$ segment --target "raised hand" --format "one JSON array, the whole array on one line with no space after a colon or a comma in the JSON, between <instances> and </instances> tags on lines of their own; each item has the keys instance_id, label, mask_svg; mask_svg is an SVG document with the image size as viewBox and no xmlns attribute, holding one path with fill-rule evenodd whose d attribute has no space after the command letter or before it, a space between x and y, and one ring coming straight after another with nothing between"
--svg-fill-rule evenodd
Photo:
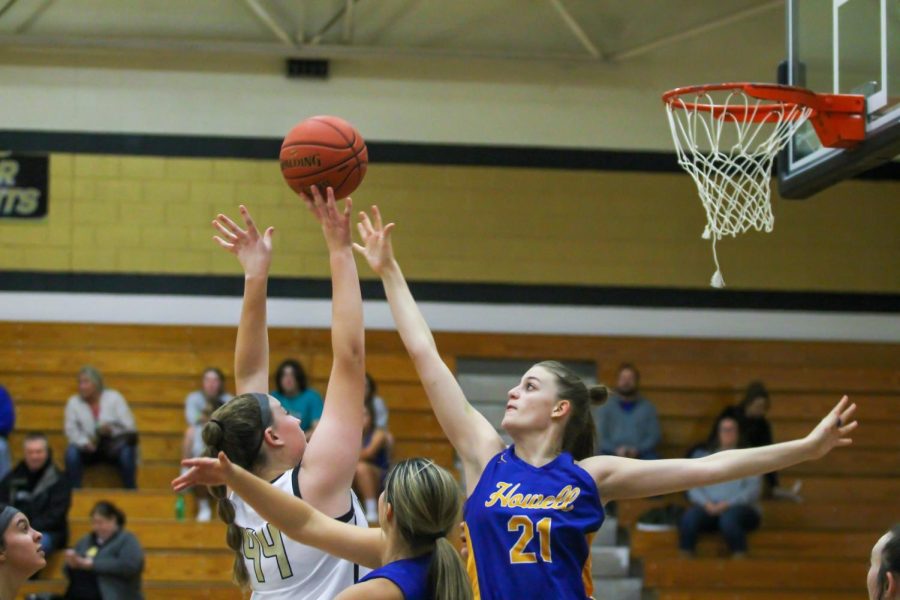
<instances>
[{"instance_id":1,"label":"raised hand","mask_svg":"<svg viewBox=\"0 0 900 600\"><path fill-rule=\"evenodd\" d=\"M247 276L267 276L270 267L274 227L267 228L261 236L246 207L242 204L239 209L247 229L242 229L227 216L219 213L212 223L221 235L214 236L214 240L224 249L236 255Z\"/></svg>"},{"instance_id":2,"label":"raised hand","mask_svg":"<svg viewBox=\"0 0 900 600\"><path fill-rule=\"evenodd\" d=\"M354 249L365 258L375 273L381 275L385 268L391 265L394 260L390 234L395 225L393 222L384 227L378 206L372 205L372 219L364 212L359 212L360 220L356 225L364 245L353 243Z\"/></svg>"},{"instance_id":3,"label":"raised hand","mask_svg":"<svg viewBox=\"0 0 900 600\"><path fill-rule=\"evenodd\" d=\"M311 197L301 191L300 195L310 211L321 225L329 251L333 252L349 248L351 243L350 222L350 215L352 207L352 201L350 197L345 198L343 210L339 210L331 187L326 189L327 198L323 199L320 190L315 186L311 186Z\"/></svg>"},{"instance_id":4,"label":"raised hand","mask_svg":"<svg viewBox=\"0 0 900 600\"><path fill-rule=\"evenodd\" d=\"M847 446L853 443L849 435L858 425L857 421L851 420L856 408L856 404L851 404L846 394L831 411L820 422L806 438L812 445L815 458L820 458L824 456L834 448L840 446Z\"/></svg>"},{"instance_id":5,"label":"raised hand","mask_svg":"<svg viewBox=\"0 0 900 600\"><path fill-rule=\"evenodd\" d=\"M228 477L233 473L233 465L224 452L220 452L217 458L193 458L181 460L182 466L191 467L188 471L172 481L173 491L180 492L196 485L204 485L209 486L226 485Z\"/></svg>"}]
</instances>

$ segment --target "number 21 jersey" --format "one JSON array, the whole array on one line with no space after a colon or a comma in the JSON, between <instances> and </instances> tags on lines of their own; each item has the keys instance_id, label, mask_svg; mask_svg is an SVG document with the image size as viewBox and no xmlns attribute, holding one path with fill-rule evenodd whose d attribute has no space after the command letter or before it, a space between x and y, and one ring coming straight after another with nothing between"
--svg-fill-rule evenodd
<instances>
[{"instance_id":1,"label":"number 21 jersey","mask_svg":"<svg viewBox=\"0 0 900 600\"><path fill-rule=\"evenodd\" d=\"M464 516L467 528L468 568L476 599L491 600L533 598L584 600L592 595L590 541L604 520L604 512L596 486L591 476L577 464L569 453L563 453L547 465L535 467L517 458L514 446L510 446L488 462L473 492L465 503Z\"/></svg>"}]
</instances>

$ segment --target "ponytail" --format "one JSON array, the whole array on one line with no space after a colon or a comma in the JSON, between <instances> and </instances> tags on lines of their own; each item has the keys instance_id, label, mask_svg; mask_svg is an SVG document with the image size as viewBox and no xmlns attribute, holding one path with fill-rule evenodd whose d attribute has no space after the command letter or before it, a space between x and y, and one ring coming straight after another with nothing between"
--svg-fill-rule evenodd
<instances>
[{"instance_id":1,"label":"ponytail","mask_svg":"<svg viewBox=\"0 0 900 600\"><path fill-rule=\"evenodd\" d=\"M570 401L571 409L570 415L563 432L562 450L572 455L575 460L581 460L595 454L596 448L596 431L591 408L592 403L604 402L609 394L605 385L598 385L588 388L576 373L558 361L544 361L536 364L556 376L557 398Z\"/></svg>"},{"instance_id":2,"label":"ponytail","mask_svg":"<svg viewBox=\"0 0 900 600\"><path fill-rule=\"evenodd\" d=\"M436 541L429 572L429 587L431 591L430 597L436 600L467 600L472 598L472 587L459 554L446 537L441 537Z\"/></svg>"},{"instance_id":3,"label":"ponytail","mask_svg":"<svg viewBox=\"0 0 900 600\"><path fill-rule=\"evenodd\" d=\"M428 574L429 597L438 600L468 600L472 598L471 585L460 557L446 537L458 522L462 503L458 484L451 474L428 459L414 458L399 462L389 472L385 481L385 502L392 505L396 527L404 540L415 553L422 553L431 550L432 556Z\"/></svg>"},{"instance_id":4,"label":"ponytail","mask_svg":"<svg viewBox=\"0 0 900 600\"><path fill-rule=\"evenodd\" d=\"M247 470L251 470L265 457L259 451L264 428L263 423L264 418L260 400L250 394L242 394L216 410L209 421L203 426L202 437L205 447L204 455L208 457L217 457L220 451L225 453L229 460ZM217 512L220 519L227 525L226 540L228 547L234 552L233 571L233 579L237 585L245 589L249 586L250 581L243 554L244 537L245 533L242 527L235 523L235 505L227 496L226 486L210 486L210 493L217 501Z\"/></svg>"}]
</instances>

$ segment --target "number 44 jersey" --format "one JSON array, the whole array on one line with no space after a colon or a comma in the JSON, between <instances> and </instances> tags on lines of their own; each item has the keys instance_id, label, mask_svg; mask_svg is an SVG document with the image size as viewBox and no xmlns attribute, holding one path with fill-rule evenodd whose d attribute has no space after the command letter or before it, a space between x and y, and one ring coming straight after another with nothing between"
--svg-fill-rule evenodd
<instances>
[{"instance_id":1,"label":"number 44 jersey","mask_svg":"<svg viewBox=\"0 0 900 600\"><path fill-rule=\"evenodd\" d=\"M288 538L272 525L261 518L258 513L238 496L232 493L230 497L235 506L235 523L243 529L243 556L253 593L252 598L258 600L298 600L332 598L358 581L369 570ZM289 494L301 497L297 476L299 472L299 467L285 472L271 484ZM338 519L364 527L368 527L365 515L356 496L349 490L350 510Z\"/></svg>"},{"instance_id":2,"label":"number 44 jersey","mask_svg":"<svg viewBox=\"0 0 900 600\"><path fill-rule=\"evenodd\" d=\"M519 459L512 446L490 459L465 506L464 514L467 530L468 568L476 599L489 600L535 598L569 600L586 600L593 592L591 573L591 538L604 521L604 513L596 486L591 476L575 463L570 453L563 453L546 465L537 468Z\"/></svg>"}]
</instances>

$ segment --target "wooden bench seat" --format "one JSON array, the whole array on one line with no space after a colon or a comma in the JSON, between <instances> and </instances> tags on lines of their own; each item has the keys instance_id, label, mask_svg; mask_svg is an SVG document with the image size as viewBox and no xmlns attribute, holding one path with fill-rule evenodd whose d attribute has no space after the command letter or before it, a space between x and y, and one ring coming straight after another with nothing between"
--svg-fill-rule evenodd
<instances>
[{"instance_id":1,"label":"wooden bench seat","mask_svg":"<svg viewBox=\"0 0 900 600\"><path fill-rule=\"evenodd\" d=\"M773 530L761 529L749 535L748 545L752 558L814 559L843 558L854 560L866 555L883 532L879 530L862 532L805 530ZM642 558L673 558L678 556L678 531L647 532L631 529L631 550L633 555ZM697 555L706 558L728 556L727 547L719 534L703 534L697 547Z\"/></svg>"},{"instance_id":2,"label":"wooden bench seat","mask_svg":"<svg viewBox=\"0 0 900 600\"><path fill-rule=\"evenodd\" d=\"M768 501L763 504L762 530L798 530L872 531L884 528L900 519L900 511L896 501L883 503L866 502L826 503L796 503L781 501ZM638 517L648 509L668 503L687 504L682 495L671 495L661 499L651 500L647 499L623 501L619 503L617 515L621 524L629 527L636 524Z\"/></svg>"},{"instance_id":3,"label":"wooden bench seat","mask_svg":"<svg viewBox=\"0 0 900 600\"><path fill-rule=\"evenodd\" d=\"M728 591L734 589L781 590L804 591L812 598L820 591L845 591L858 593L864 586L865 563L845 560L813 560L747 559L741 560L700 558L696 559L662 558L644 560L645 584L666 590L687 587L697 587L700 581L704 588Z\"/></svg>"},{"instance_id":4,"label":"wooden bench seat","mask_svg":"<svg viewBox=\"0 0 900 600\"><path fill-rule=\"evenodd\" d=\"M176 582L144 581L143 585L144 599L149 600L243 600L245 597L237 587L230 580L223 581L209 581L201 583L187 582ZM16 599L23 600L28 594L39 592L50 592L60 594L65 592L67 582L61 578L35 580L25 583Z\"/></svg>"}]
</instances>

